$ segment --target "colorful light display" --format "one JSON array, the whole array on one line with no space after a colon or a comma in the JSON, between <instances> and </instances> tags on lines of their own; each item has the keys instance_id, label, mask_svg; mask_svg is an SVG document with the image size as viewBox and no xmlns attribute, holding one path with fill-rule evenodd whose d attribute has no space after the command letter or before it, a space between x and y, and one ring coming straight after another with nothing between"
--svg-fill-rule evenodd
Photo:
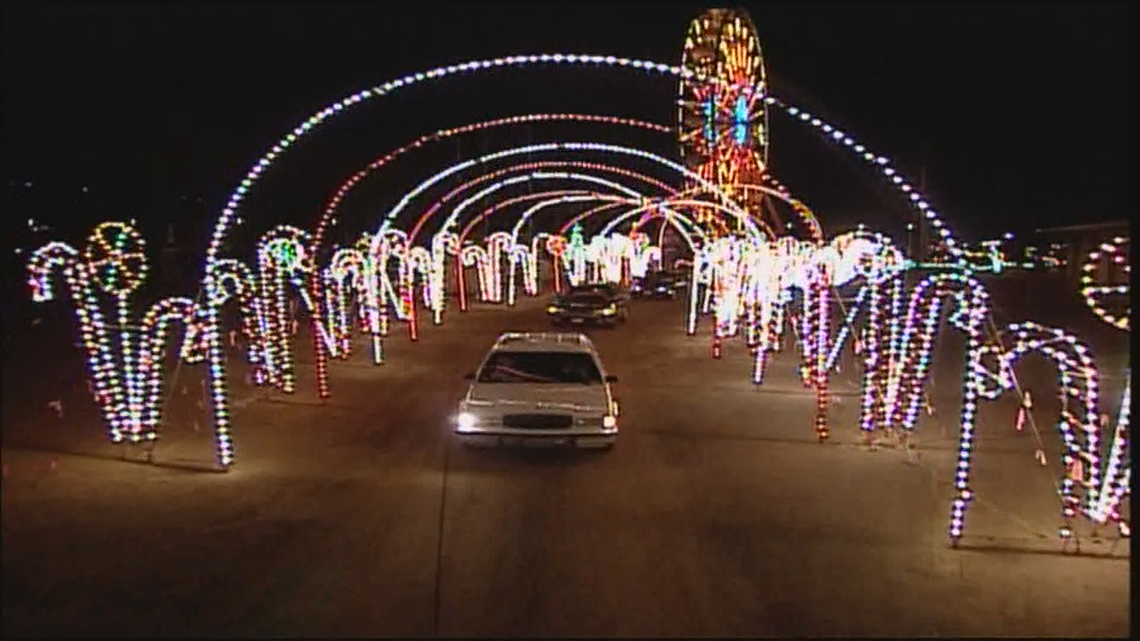
<instances>
[{"instance_id":1,"label":"colorful light display","mask_svg":"<svg viewBox=\"0 0 1140 641\"><path fill-rule=\"evenodd\" d=\"M1130 263L1128 258L1130 249L1130 238L1117 237L1108 242L1104 242L1095 250L1090 253L1082 268L1081 293L1090 309L1100 318L1115 328L1130 332ZM1099 277L1099 272L1106 272L1106 277Z\"/></svg>"},{"instance_id":2,"label":"colorful light display","mask_svg":"<svg viewBox=\"0 0 1140 641\"><path fill-rule=\"evenodd\" d=\"M327 205L314 233L314 246L311 251L317 256L323 248L323 241L329 227L335 223L337 209L354 187L373 173L408 152L422 147L428 143L435 142L459 135L507 126L540 122L572 122L614 125L646 129L666 133L672 133L672 129L666 126L633 119L585 114L529 114L496 119L437 131L419 138L374 160L365 168L357 172L341 185ZM578 169L597 163L568 163Z\"/></svg>"},{"instance_id":3,"label":"colorful light display","mask_svg":"<svg viewBox=\"0 0 1140 641\"><path fill-rule=\"evenodd\" d=\"M160 300L149 308L138 325L134 323L129 300L148 274L144 241L132 226L119 222L104 222L92 231L82 254L66 243L52 242L33 253L28 265L33 299L39 302L51 300L57 295L51 279L55 271L62 271L73 302L95 397L108 428L112 442L153 442L158 439L166 371L164 354L172 325L176 321L188 326L195 322L194 303L189 299L177 297ZM225 421L216 424L216 455L219 464L226 469L232 462L232 443Z\"/></svg>"},{"instance_id":4,"label":"colorful light display","mask_svg":"<svg viewBox=\"0 0 1140 641\"><path fill-rule=\"evenodd\" d=\"M769 106L774 106L872 164L935 229L952 256L963 252L930 204L887 161L833 126L768 94L759 43L746 14L715 9L692 23L681 67L608 56L547 54L474 61L413 74L354 94L323 109L299 124L256 162L227 201L210 238L204 269L205 306L178 297L158 302L134 328L127 299L146 275L140 237L112 224L97 229L81 262L75 249L57 242L36 253L31 266L34 297L52 298L50 273L62 269L73 297L95 387L114 441L156 440L163 378L161 363L167 330L178 319L188 325L182 356L209 363L219 464L228 469L233 460L226 395L226 361L220 314L224 305L236 300L249 355L265 382L292 393L294 386L289 294L295 287L312 314L319 396L328 397L327 357L347 357L356 316L371 337L374 363L381 363L391 313L408 323L411 340L417 340L417 293L436 324L442 322L446 297L446 259L453 257L463 299L463 267L476 267L483 300L501 303L504 295L502 267L508 264L506 302L514 303L516 268L522 269L525 292L538 294L538 258L542 248L553 258L554 281L622 280L642 271L659 251L635 229L623 237L615 226L636 215L660 216L675 226L694 250L687 329L694 334L699 316L712 315L713 354L719 356L723 341L742 333L753 352L752 380L761 383L767 355L779 349L786 324L798 333L805 383L816 392L815 432L821 441L828 437L829 374L847 337L857 339L865 365L860 426L867 435L880 428L913 432L943 307L951 306L950 325L968 334L967 370L960 429L960 454L950 535L957 542L971 493L968 479L978 398L989 398L981 373L988 352L981 342L982 320L987 318L987 293L967 271L931 274L908 294L900 273L907 266L884 238L827 242L812 212L766 174ZM338 250L325 271L315 264L328 229L348 191L380 166L435 139L519 123L564 120L664 129L657 125L612 117L560 114L518 116L437 131L378 159L341 186L324 211L312 239L296 228L278 226L258 244L258 277L240 263L218 255L249 191L284 153L337 114L407 86L460 73L537 64L582 64L642 70L681 77L679 127L687 167L639 150L595 143L548 143L495 152L448 168L406 194L362 247ZM512 230L490 233L483 246L463 244L471 224L458 235L453 228L470 199L455 209L426 247L415 244L421 224L452 198L474 186L473 180L436 203L408 233L395 228L399 214L430 187L455 174L521 154L548 153L606 153L634 160L651 160L675 170L692 189L651 200L626 187L613 202L587 210L556 234L536 234L526 245L518 241L524 219L551 203L600 200L591 192L553 196L531 206ZM1084 460L1090 472L1067 485L1071 498L1085 488L1084 500L1065 502L1065 519L1080 511L1098 524L1113 520L1126 529L1116 510L1129 491L1127 456L1128 390L1103 474L1099 464L1095 422L1086 409L1096 405L1095 375L1083 350L1038 341L1040 328L1026 324L1010 327L1021 343L1001 356L1038 349L1058 361L1063 398L1080 397L1086 412L1063 417L1067 465ZM808 226L810 243L781 237L782 225L761 220L759 201L770 197L785 200ZM859 277L863 280L856 303L832 338L832 289ZM1102 297L1123 292L1086 282L1084 293L1093 310L1115 326L1129 330L1128 313L1108 312ZM689 207L708 223L732 216L745 227L743 237L705 233L675 207ZM587 240L576 222L609 207L628 207L599 234ZM480 199L526 179L514 175L476 194ZM116 322L105 321L99 291L111 298ZM610 171L599 163L563 163L563 168ZM1089 259L1124 256L1114 245ZM798 320L790 308L798 296L801 307ZM529 172L554 168L553 163L533 166Z\"/></svg>"},{"instance_id":5,"label":"colorful light display","mask_svg":"<svg viewBox=\"0 0 1140 641\"><path fill-rule=\"evenodd\" d=\"M535 181L540 175L545 179L556 179L558 173L565 174L569 170L575 170L574 175L588 175L592 178L601 178L592 174L610 174L639 181L666 193L676 193L675 189L662 181L641 173L603 163L566 160L552 160L516 164L479 175L458 185L425 210L415 222L408 233L411 242L415 241L425 224L453 199L479 185L496 180L515 174L529 173ZM517 200L513 198L497 202L486 210L482 217ZM478 216L469 223L473 224L483 218ZM512 180L504 185L519 184ZM643 194L638 190L638 197Z\"/></svg>"},{"instance_id":6,"label":"colorful light display","mask_svg":"<svg viewBox=\"0 0 1140 641\"><path fill-rule=\"evenodd\" d=\"M272 164L301 138L311 133L328 120L376 97L390 95L401 88L429 80L447 77L460 73L507 67L545 64L593 65L669 74L682 78L711 82L729 87L723 78L706 78L690 69L663 64L612 56L569 54L533 54L466 62L408 75L351 95L317 112L295 127L276 143L252 167L228 199L214 228L206 254L204 280L205 290L211 290L210 280L215 262L231 227L241 221L238 211L246 196ZM841 132L802 112L800 118L813 124L858 153L882 166L882 171L908 192L911 188L882 158L873 154ZM327 397L327 359L320 341L316 342L319 394ZM912 200L932 221L953 250L953 240L936 215L921 198L914 198L912 193ZM766 95L763 105L778 104L792 115L798 113L795 107L778 102L772 95ZM216 382L219 398L225 399L224 372L220 372ZM202 321L216 319L216 314L204 314ZM321 314L319 303L313 315ZM314 282L310 284L315 291L320 285ZM314 318L314 326L320 326L319 319ZM207 343L217 338L211 335ZM219 362L211 366L223 367ZM323 227L317 231L323 234Z\"/></svg>"},{"instance_id":7,"label":"colorful light display","mask_svg":"<svg viewBox=\"0 0 1140 641\"><path fill-rule=\"evenodd\" d=\"M689 71L679 81L678 110L678 137L683 161L706 180L713 182L730 194L757 219L761 218L761 195L754 191L744 191L737 188L742 184L759 184L766 170L768 153L768 122L767 105L763 98L767 91L766 73L756 29L746 12L733 9L710 9L691 22L684 43L681 66ZM697 218L717 235L728 231L707 211L700 211Z\"/></svg>"},{"instance_id":8,"label":"colorful light display","mask_svg":"<svg viewBox=\"0 0 1140 641\"><path fill-rule=\"evenodd\" d=\"M1010 324L1002 335L1012 338L1011 346L993 345L978 346L970 353L967 385L974 397L989 400L998 398L1004 391L1018 388L1012 367L1024 355L1039 352L1057 365L1060 415L1057 425L1065 448L1059 489L1062 505L1062 523L1058 533L1067 542L1074 536L1073 521L1080 515L1098 526L1113 521L1122 536L1129 536L1130 528L1119 512L1121 501L1130 494L1129 422L1130 418L1130 373L1115 428L1108 448L1107 465L1102 467L1101 422L1099 409L1099 374L1088 347L1064 330L1045 327L1032 322ZM972 447L971 432L963 431L960 441L957 492L951 511L949 532L952 544L956 545L963 535L965 515L972 496L968 483Z\"/></svg>"},{"instance_id":9,"label":"colorful light display","mask_svg":"<svg viewBox=\"0 0 1140 641\"><path fill-rule=\"evenodd\" d=\"M259 243L258 252L259 278L258 287L261 302L259 324L264 342L263 358L257 383L266 382L287 393L295 392L295 363L291 341L295 319L289 299L288 286L292 285L304 291L301 279L312 268L307 253L311 244L308 233L289 225L280 225L264 235Z\"/></svg>"}]
</instances>

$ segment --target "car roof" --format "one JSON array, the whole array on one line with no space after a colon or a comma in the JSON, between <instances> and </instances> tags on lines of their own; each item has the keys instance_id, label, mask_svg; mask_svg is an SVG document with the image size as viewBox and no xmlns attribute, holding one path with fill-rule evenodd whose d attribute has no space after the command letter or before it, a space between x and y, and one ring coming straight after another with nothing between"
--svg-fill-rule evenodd
<instances>
[{"instance_id":1,"label":"car roof","mask_svg":"<svg viewBox=\"0 0 1140 641\"><path fill-rule=\"evenodd\" d=\"M572 332L508 332L500 335L491 351L545 352L596 353L592 341L584 334Z\"/></svg>"}]
</instances>

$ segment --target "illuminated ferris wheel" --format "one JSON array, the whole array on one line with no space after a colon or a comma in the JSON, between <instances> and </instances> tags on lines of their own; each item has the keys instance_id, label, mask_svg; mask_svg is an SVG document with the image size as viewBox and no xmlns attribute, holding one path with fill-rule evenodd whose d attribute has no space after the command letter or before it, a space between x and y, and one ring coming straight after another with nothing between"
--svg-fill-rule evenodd
<instances>
[{"instance_id":1,"label":"illuminated ferris wheel","mask_svg":"<svg viewBox=\"0 0 1140 641\"><path fill-rule=\"evenodd\" d=\"M687 72L680 82L678 101L678 132L681 156L688 167L735 198L747 209L759 216L762 193L754 190L741 190L738 186L761 184L768 162L768 116L764 95L767 89L767 80L761 49L754 24L745 11L733 9L710 9L690 23L683 50L682 66Z\"/></svg>"}]
</instances>

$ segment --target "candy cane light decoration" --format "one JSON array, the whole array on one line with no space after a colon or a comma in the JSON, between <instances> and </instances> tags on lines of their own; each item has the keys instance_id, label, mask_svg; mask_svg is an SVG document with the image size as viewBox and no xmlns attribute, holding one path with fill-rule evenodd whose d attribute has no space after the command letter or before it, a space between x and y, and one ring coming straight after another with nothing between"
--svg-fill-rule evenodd
<instances>
[{"instance_id":1,"label":"candy cane light decoration","mask_svg":"<svg viewBox=\"0 0 1140 641\"><path fill-rule=\"evenodd\" d=\"M311 261L307 254L310 245L308 233L295 227L281 224L263 236L258 246L259 284L262 317L259 325L264 333L264 361L260 370L267 381L285 393L295 392L295 365L291 338L294 334L294 319L290 315L289 285L300 285L299 278L312 268Z\"/></svg>"},{"instance_id":2,"label":"candy cane light decoration","mask_svg":"<svg viewBox=\"0 0 1140 641\"><path fill-rule=\"evenodd\" d=\"M194 302L182 297L162 299L149 308L138 325L134 324L130 298L147 276L145 243L133 226L119 222L103 222L90 233L82 255L66 243L52 242L34 252L28 264L33 298L38 302L52 300L56 294L51 279L54 271L62 271L72 298L95 396L113 443L158 441L166 372L165 357L170 328L175 321L188 325L194 321ZM232 446L227 429L216 431L216 455L219 463L224 469L232 463ZM113 309L113 322L108 322L107 307Z\"/></svg>"},{"instance_id":3,"label":"candy cane light decoration","mask_svg":"<svg viewBox=\"0 0 1140 641\"><path fill-rule=\"evenodd\" d=\"M979 346L970 360L972 366L968 373L979 398L991 400L1016 387L1012 366L1022 357L1038 351L1057 365L1060 415L1057 425L1064 446L1060 496L1062 504L1062 523L1058 531L1066 546L1073 537L1073 521L1080 515L1096 525L1115 522L1122 536L1130 536L1129 523L1119 514L1121 502L1130 495L1130 457L1129 434L1130 410L1130 372L1112 438L1108 446L1106 463L1102 445L1099 406L1099 374L1088 347L1064 330L1047 327L1031 322L1009 324L1004 334L1014 340L1008 349L998 345ZM952 545L957 545L964 533L965 516L973 496L968 484L973 441L963 438L959 448L959 469L956 484L957 491L951 510L949 532Z\"/></svg>"},{"instance_id":4,"label":"candy cane light decoration","mask_svg":"<svg viewBox=\"0 0 1140 641\"><path fill-rule=\"evenodd\" d=\"M538 64L578 64L625 68L670 74L676 77L719 83L724 81L718 78L708 78L681 67L611 56L571 54L534 54L467 62L413 74L353 94L315 113L288 133L255 163L229 198L216 224L207 250L204 283L208 290L212 267L233 223L238 220L238 210L248 192L271 165L302 137L313 131L327 120L375 97L388 95L403 87L432 79L448 77L463 72ZM885 158L876 156L838 130L803 112L800 120L808 121L866 158L875 161L885 173L890 170L893 178L899 178ZM953 240L936 215L921 198L917 203L939 230L950 247L954 248ZM318 348L317 362L320 395L327 396L327 389L323 353ZM780 102L770 95L763 98L766 105L777 104L791 115L797 115L796 107ZM224 371L219 371L217 379L218 393L224 405L225 393ZM909 186L902 179L895 181L896 185ZM207 315L206 320L216 320L215 315Z\"/></svg>"},{"instance_id":5,"label":"candy cane light decoration","mask_svg":"<svg viewBox=\"0 0 1140 641\"><path fill-rule=\"evenodd\" d=\"M1090 253L1082 267L1081 286L1081 293L1087 305L1099 318L1115 328L1130 332L1130 263L1129 259L1130 239L1118 236L1107 242L1102 243L1099 247ZM1100 268L1110 272L1114 269L1122 282L1118 284L1107 284L1098 282L1097 273ZM1123 309L1109 309L1110 306Z\"/></svg>"}]
</instances>

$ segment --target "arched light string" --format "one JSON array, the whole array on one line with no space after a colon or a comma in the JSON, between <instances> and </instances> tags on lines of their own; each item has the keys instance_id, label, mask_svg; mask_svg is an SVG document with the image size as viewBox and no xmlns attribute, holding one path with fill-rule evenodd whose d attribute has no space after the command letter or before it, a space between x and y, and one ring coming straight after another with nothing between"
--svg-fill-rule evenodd
<instances>
[{"instance_id":1,"label":"arched light string","mask_svg":"<svg viewBox=\"0 0 1140 641\"><path fill-rule=\"evenodd\" d=\"M524 224L539 210L551 205L572 202L589 202L614 198L620 202L620 199L601 194L592 194L585 196L567 196L551 201L543 201L531 207L521 214L510 233L510 247L515 248L522 247L518 242L518 237ZM533 242L530 250L524 249L527 262L530 268L528 280L528 288L533 294L537 294L536 270L537 266L537 248ZM516 291L513 283L515 270L513 265L516 255L513 249L510 255L511 269L510 278L511 282L508 286L508 304L513 304ZM687 222L691 222L678 212L673 211L666 207L660 207L664 212ZM629 259L634 260L638 259L633 254L632 247L623 249L618 252L629 250ZM691 240L679 225L680 232L691 244ZM603 239L609 239L609 233L597 236ZM644 198L638 198L635 202L644 202ZM621 245L621 240L612 241Z\"/></svg>"},{"instance_id":2,"label":"arched light string","mask_svg":"<svg viewBox=\"0 0 1140 641\"><path fill-rule=\"evenodd\" d=\"M456 261L456 282L460 311L468 311L465 267L479 266L478 275L482 298L486 300L490 286L490 280L487 276L485 266L487 259L481 247L473 246L471 251L464 252L467 239L478 223L497 211L514 205L528 203L534 201L543 201L566 196L580 196L589 194L589 190L575 189L562 189L558 190L548 190L526 194L496 202L469 220L460 232L456 241L460 253ZM555 271L554 277L557 290L559 280L556 262L553 267ZM548 251L552 245L547 245ZM536 237L545 235L540 233Z\"/></svg>"},{"instance_id":3,"label":"arched light string","mask_svg":"<svg viewBox=\"0 0 1140 641\"><path fill-rule=\"evenodd\" d=\"M714 77L700 77L681 67L613 56L570 54L533 54L473 61L440 67L406 76L353 94L315 113L288 133L257 161L229 198L213 231L206 255L205 281L210 278L211 268L226 237L230 226L236 218L236 213L246 194L275 160L297 141L311 132L326 120L374 97L387 95L401 88L432 79L446 77L462 72L482 70L501 67L537 64L588 64L637 69L668 74L684 78L694 78L714 84L730 84L723 79ZM862 147L841 132L824 130L858 153ZM796 109L770 96L765 96L767 104L777 104L786 110ZM925 200L919 206L933 222L938 220L934 212L926 207ZM870 155L879 165L886 165L885 158ZM940 227L940 233L950 241L949 232ZM863 151L865 159L870 152ZM948 242L953 251L953 242Z\"/></svg>"},{"instance_id":4,"label":"arched light string","mask_svg":"<svg viewBox=\"0 0 1140 641\"><path fill-rule=\"evenodd\" d=\"M577 189L559 189L547 190L524 194L495 202L468 220L460 232L459 237L460 247L474 229L476 225L498 212L513 206L527 203L537 200L544 200L573 195L587 195L591 191L579 188Z\"/></svg>"},{"instance_id":5,"label":"arched light string","mask_svg":"<svg viewBox=\"0 0 1140 641\"><path fill-rule=\"evenodd\" d=\"M680 212L672 210L667 207L655 207L645 208L641 207L642 203L634 203L640 205L637 209L627 211L612 219L603 226L610 233L614 233L613 229L629 218L639 215L643 217L638 223L645 219L661 219L667 225L671 225L675 228L685 241L690 250L695 251L710 241L701 226L692 219ZM574 216L569 224L564 224L558 231L558 235L564 236L568 228L593 216L600 214L603 209L599 207L591 209ZM630 236L637 232L633 229ZM613 203L619 205L623 203Z\"/></svg>"},{"instance_id":6,"label":"arched light string","mask_svg":"<svg viewBox=\"0 0 1140 641\"><path fill-rule=\"evenodd\" d=\"M1081 284L1081 293L1086 303L1096 316L1115 328L1130 332L1130 263L1129 258L1130 238L1118 236L1109 241L1103 242L1089 254L1082 267ZM1118 269L1125 282L1118 285L1105 284L1097 281L1097 271L1102 268L1107 271ZM1116 310L1108 311L1105 298L1118 297L1123 311Z\"/></svg>"},{"instance_id":7,"label":"arched light string","mask_svg":"<svg viewBox=\"0 0 1140 641\"><path fill-rule=\"evenodd\" d=\"M206 255L204 280L205 288L209 290L211 271L232 224L238 220L237 213L248 192L272 164L300 139L313 131L326 121L372 98L388 95L403 87L464 72L514 66L545 64L581 64L634 69L686 77L698 77L693 73L676 66L608 55L570 54L530 54L472 61L440 67L408 75L358 92L336 102L315 113L290 131L256 162L228 199L212 232ZM316 365L319 380L318 393L322 399L328 397L327 380L327 356L317 342ZM224 372L219 372L220 394L225 398ZM701 78L709 83L726 84L721 78ZM324 227L319 226L317 232L322 243L325 233ZM215 332L221 331L210 323L204 331ZM207 341L216 341L218 337L208 336ZM310 285L315 289L319 286L315 281Z\"/></svg>"},{"instance_id":8,"label":"arched light string","mask_svg":"<svg viewBox=\"0 0 1140 641\"><path fill-rule=\"evenodd\" d=\"M916 187L891 165L889 159L872 151L846 133L807 111L796 107L769 94L765 99L767 103L778 106L795 119L808 124L823 134L825 139L855 153L860 158L875 169L898 191L916 212L934 227L952 256L958 258L962 256L963 248L954 237L939 215L930 205L928 199L919 192Z\"/></svg>"},{"instance_id":9,"label":"arched light string","mask_svg":"<svg viewBox=\"0 0 1140 641\"><path fill-rule=\"evenodd\" d=\"M518 237L525 222L541 210L555 205L585 202L596 202L600 200L621 200L621 196L601 194L588 194L580 196L566 196L537 203L527 208L519 217L509 233L507 258L508 265L507 306L515 306L517 298L516 278L517 264L522 264L527 287L533 294L537 295L537 268L539 248L537 243L532 242L530 248L519 244ZM638 195L627 193L627 200L637 199ZM494 283L498 286L498 277Z\"/></svg>"},{"instance_id":10,"label":"arched light string","mask_svg":"<svg viewBox=\"0 0 1140 641\"><path fill-rule=\"evenodd\" d=\"M457 186L433 204L422 214L409 231L409 242L414 242L424 224L430 219L449 201L473 187L509 174L526 171L562 169L578 169L611 174L641 181L666 193L675 193L677 189L651 176L608 164L566 160L554 160L523 163L479 175Z\"/></svg>"},{"instance_id":11,"label":"arched light string","mask_svg":"<svg viewBox=\"0 0 1140 641\"><path fill-rule=\"evenodd\" d=\"M271 165L301 138L309 134L330 118L374 97L388 95L401 88L432 79L450 76L458 73L504 67L538 64L590 64L650 71L719 84L730 84L721 78L701 77L677 66L613 56L569 54L535 54L473 61L441 67L413 74L355 93L315 113L290 131L255 163L229 197L214 227L207 250L203 278L205 289L209 291L214 265L231 226L237 219L237 213L247 194ZM215 309L201 314L211 363L212 387L215 391L215 421L225 421L228 414L224 365L221 361L218 318ZM915 203L932 222L938 221L938 217L926 204L924 199ZM833 135L853 150L856 144L837 130ZM768 96L764 99L770 104L778 104L786 110L795 108ZM938 223L939 232L949 241L953 241L948 231ZM878 165L886 165L886 159L872 155ZM955 243L947 242L952 252L956 250ZM317 361L323 361L322 354L318 354Z\"/></svg>"},{"instance_id":12,"label":"arched light string","mask_svg":"<svg viewBox=\"0 0 1140 641\"><path fill-rule=\"evenodd\" d=\"M514 177L500 181L482 190L458 205L432 240L433 247L428 289L437 300L438 304L433 305L434 323L442 323L442 289L444 285L444 252L434 250L440 242L453 243L451 227L458 216L470 204L508 185L525 183L530 179L553 179L592 182L606 185L616 190L624 190L631 196L640 194L618 183L583 174L568 172L555 173L532 172L529 178ZM411 247L420 229L447 201L471 187L487 180L526 168L564 165L594 167L610 167L596 163L582 163L574 161L546 161L537 163L526 163L483 174L458 186L430 207L417 221L407 236L407 247ZM618 168L611 168L620 175L637 178L663 188L669 188L666 184L651 177ZM327 381L327 368L322 365L321 346L317 345L317 377L319 381ZM409 328L410 336L416 337L418 333L413 307L409 312L413 314ZM412 295L409 282L402 283L407 290L401 298L406 302ZM374 237L374 243L380 243L383 235L383 230ZM457 271L458 287L465 287ZM379 265L378 270L383 274L386 267ZM494 275L498 283L499 272L496 268ZM406 194L401 203L410 202ZM319 385L319 389L327 389L326 385ZM457 243L456 254L460 250Z\"/></svg>"},{"instance_id":13,"label":"arched light string","mask_svg":"<svg viewBox=\"0 0 1140 641\"><path fill-rule=\"evenodd\" d=\"M372 161L367 167L358 171L339 187L326 206L314 233L314 255L319 255L328 227L336 222L336 213L340 205L353 188L372 173L406 153L430 143L456 136L500 127L538 122L561 122L565 121L634 127L662 133L673 134L673 128L667 126L634 119L598 115L582 114L556 113L552 114L533 114L513 116L480 122L452 128L442 129L421 137Z\"/></svg>"},{"instance_id":14,"label":"arched light string","mask_svg":"<svg viewBox=\"0 0 1140 641\"><path fill-rule=\"evenodd\" d=\"M677 212L673 212L672 215L666 216L664 212L648 209L644 215L650 218L661 218L666 224L674 227L682 237L692 251L708 240L699 226L687 230L680 225L678 221L691 221ZM626 205L626 203L617 202L613 203L607 203L586 210L573 216L559 227L554 236L564 244L568 235L572 232L572 228L583 221L602 213ZM694 239L693 234L699 238L700 242Z\"/></svg>"},{"instance_id":15,"label":"arched light string","mask_svg":"<svg viewBox=\"0 0 1140 641\"><path fill-rule=\"evenodd\" d=\"M774 231L763 222L759 221L745 213L742 217L737 210L717 202L685 199L662 198L664 199L643 200L638 207L624 213L608 222L598 233L603 236L611 233L618 224L649 209L656 208L672 209L689 207L696 208L706 208L720 211L736 218L744 223L750 237L762 239L766 238L774 240L776 237ZM756 224L764 225L763 232Z\"/></svg>"},{"instance_id":16,"label":"arched light string","mask_svg":"<svg viewBox=\"0 0 1140 641\"><path fill-rule=\"evenodd\" d=\"M548 151L597 152L629 156L649 160L670 168L704 186L709 192L719 195L725 204L718 204L719 208L742 221L750 233L758 233L754 219L746 212L733 203L720 188L684 167L663 157L644 151L616 145L586 142L564 142L532 145L499 151L453 165L429 177L405 194L401 199L385 216L372 240L371 254L377 255L381 248L385 232L390 228L398 216L417 196L449 176L472 167L523 154L530 154ZM319 381L327 381L327 356L318 344L316 359L316 366ZM482 190L476 197L483 197L517 181L512 178L498 183L492 188ZM462 210L461 204L444 223L441 234L450 232L458 211ZM417 335L414 319L408 328L414 341ZM320 383L317 388L320 394L327 394L327 383ZM378 265L377 270L383 275L383 266Z\"/></svg>"},{"instance_id":17,"label":"arched light string","mask_svg":"<svg viewBox=\"0 0 1140 641\"><path fill-rule=\"evenodd\" d=\"M764 178L773 184L769 185L745 183L734 184L732 188L736 190L751 191L758 191L773 196L789 205L800 218L807 229L812 240L821 244L826 242L822 227L813 211L804 203L791 195L787 188L778 182L767 173ZM695 186L675 193L674 198L694 197L706 191L702 186ZM782 235L771 229L763 219L759 217L758 222L767 229L772 237Z\"/></svg>"},{"instance_id":18,"label":"arched light string","mask_svg":"<svg viewBox=\"0 0 1140 641\"><path fill-rule=\"evenodd\" d=\"M212 264L221 248L238 209L248 192L266 170L297 141L312 132L327 120L373 98L392 94L398 89L434 79L447 77L460 73L527 65L550 64L594 65L639 70L695 79L715 84L728 85L727 81L714 77L703 77L677 66L609 55L583 54L529 54L479 60L437 67L424 72L415 73L357 92L318 111L292 129L255 163L228 199L212 234L206 257L207 266ZM208 268L204 278L209 278Z\"/></svg>"},{"instance_id":19,"label":"arched light string","mask_svg":"<svg viewBox=\"0 0 1140 641\"><path fill-rule=\"evenodd\" d=\"M427 178L407 193L384 217L377 233L382 232L392 226L398 216L420 194L451 175L478 165L486 164L519 155L557 151L566 152L589 152L606 153L648 160L669 168L702 185L710 192L717 195L725 208L734 211L735 215L754 230L756 225L749 215L737 205L717 186L701 177L685 167L666 158L642 150L616 145L588 142L558 142L522 146L499 151L481 156L477 158L455 164Z\"/></svg>"},{"instance_id":20,"label":"arched light string","mask_svg":"<svg viewBox=\"0 0 1140 641\"><path fill-rule=\"evenodd\" d=\"M769 238L777 238L780 234L767 223L763 218L749 216L748 220L743 218L735 211L739 211L739 206L735 204L730 208L716 201L702 201L696 200L697 196L707 191L700 187L694 187L676 193L667 197L667 202L678 203L683 202L690 206L698 208L707 207L704 203L711 202L711 207L736 218L743 223L747 231L751 234L755 234L758 225ZM808 216L814 216L811 211L786 193L782 193L762 187L757 188L790 204L794 202L806 212Z\"/></svg>"},{"instance_id":21,"label":"arched light string","mask_svg":"<svg viewBox=\"0 0 1140 641\"><path fill-rule=\"evenodd\" d=\"M631 198L643 198L640 193L619 183L589 175L570 172L533 172L525 175L505 178L486 187L460 203L453 209L432 241L433 250L440 242L447 242L455 223L467 207L506 186L525 183L535 180L553 180L587 182L605 186ZM426 286L432 301L433 314L436 323L442 322L444 278L446 251L430 251L429 264L425 266L427 279ZM504 248L511 259L512 269L509 282L514 283L514 259L517 242L517 230L521 228L516 226ZM492 273L494 290L500 293L501 262L494 259ZM410 300L414 293L410 290L414 283L407 280L403 285L405 291L404 300ZM412 337L416 336L416 317L413 312L409 326ZM387 265L378 263L377 272L387 274ZM409 244L408 252L414 251L410 233L407 240ZM514 303L513 290L508 293L508 303ZM601 195L583 197L594 200L607 198ZM525 211L519 221L523 221L529 216ZM460 250L456 244L456 254Z\"/></svg>"},{"instance_id":22,"label":"arched light string","mask_svg":"<svg viewBox=\"0 0 1140 641\"><path fill-rule=\"evenodd\" d=\"M735 184L732 188L747 191L760 191L768 193L768 188L776 189L779 198L789 205L799 217L805 226L811 239L819 243L826 243L826 237L821 223L810 207L792 195L788 188L773 177L769 172L763 176L771 185L760 185L748 183Z\"/></svg>"}]
</instances>

